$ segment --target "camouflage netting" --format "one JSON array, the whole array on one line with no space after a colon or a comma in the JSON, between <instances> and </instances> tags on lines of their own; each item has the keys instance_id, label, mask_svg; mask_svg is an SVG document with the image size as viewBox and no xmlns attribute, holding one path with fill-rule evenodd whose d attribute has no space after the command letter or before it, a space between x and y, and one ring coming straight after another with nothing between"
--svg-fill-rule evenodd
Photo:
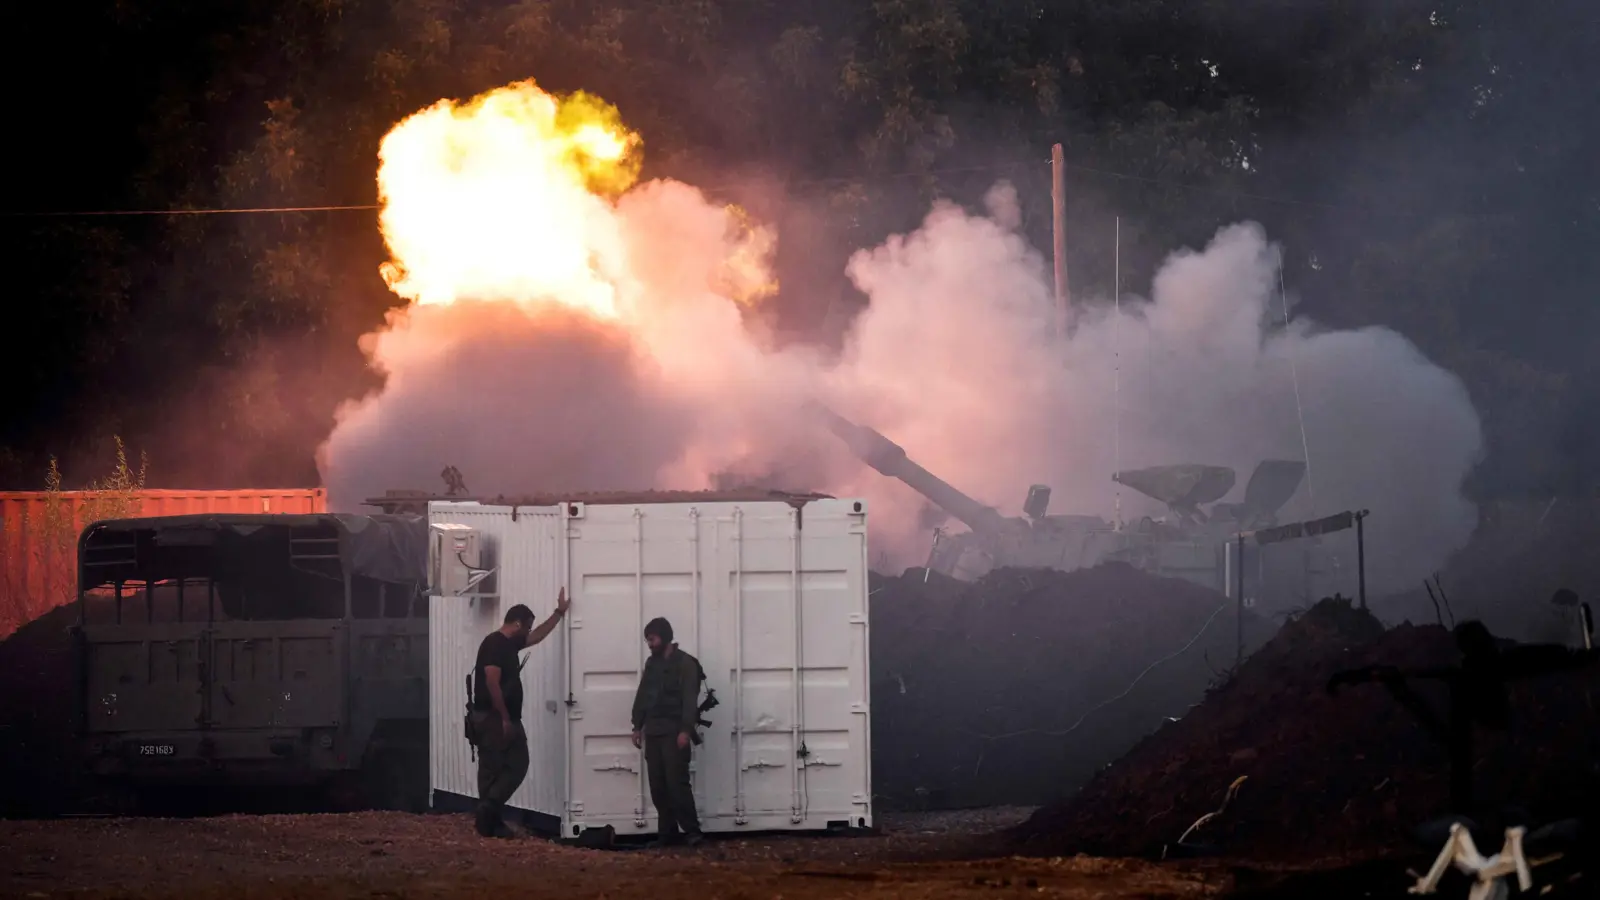
<instances>
[{"instance_id":1,"label":"camouflage netting","mask_svg":"<svg viewBox=\"0 0 1600 900\"><path fill-rule=\"evenodd\" d=\"M1205 813L1218 808L1231 782L1247 776L1226 812L1196 832L1189 841L1211 845L1229 855L1258 858L1356 855L1405 847L1410 829L1447 811L1448 771L1444 753L1380 685L1347 687L1334 697L1324 690L1330 674L1341 669L1380 664L1407 667L1455 664L1459 659L1452 636L1438 625L1404 625L1386 631L1373 617L1341 601L1325 600L1286 627L1244 664L1236 679L1210 694L1198 708L1146 739L1067 801L1044 808L1013 834L1022 852L1156 855ZM1479 734L1476 798L1485 809L1520 807L1537 822L1578 813L1600 801L1595 763L1600 724L1593 695L1600 694L1600 669L1554 676L1513 683L1510 735ZM1418 688L1436 708L1443 709L1443 691Z\"/></svg>"},{"instance_id":2,"label":"camouflage netting","mask_svg":"<svg viewBox=\"0 0 1600 900\"><path fill-rule=\"evenodd\" d=\"M1041 570L998 570L969 585L916 569L898 577L873 577L871 607L874 795L883 808L944 808L1015 804L1036 805L1071 792L1171 717L1180 717L1202 698L1207 686L1234 663L1237 639L1234 606L1221 595L1188 582L1153 577L1117 563L1070 573ZM1266 638L1267 627L1249 616L1246 651Z\"/></svg>"}]
</instances>

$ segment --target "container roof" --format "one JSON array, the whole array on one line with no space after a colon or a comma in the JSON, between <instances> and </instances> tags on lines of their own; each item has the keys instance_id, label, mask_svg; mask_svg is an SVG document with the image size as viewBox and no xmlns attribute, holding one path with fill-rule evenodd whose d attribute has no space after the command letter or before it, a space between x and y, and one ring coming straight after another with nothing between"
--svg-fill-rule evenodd
<instances>
[{"instance_id":1,"label":"container roof","mask_svg":"<svg viewBox=\"0 0 1600 900\"><path fill-rule=\"evenodd\" d=\"M730 502L804 502L835 498L827 494L789 492L755 488L742 488L728 490L692 491L652 490L501 495L492 497L463 495L453 496L411 491L387 491L383 497L366 499L364 505L382 508L418 506L431 502L477 503L499 506L552 506L574 502L592 505L617 505Z\"/></svg>"}]
</instances>

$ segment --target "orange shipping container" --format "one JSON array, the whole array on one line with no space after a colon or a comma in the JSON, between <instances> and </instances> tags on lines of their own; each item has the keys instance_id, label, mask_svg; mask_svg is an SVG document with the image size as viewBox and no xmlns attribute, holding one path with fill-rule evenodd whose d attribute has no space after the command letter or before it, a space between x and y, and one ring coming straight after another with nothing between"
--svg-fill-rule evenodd
<instances>
[{"instance_id":1,"label":"orange shipping container","mask_svg":"<svg viewBox=\"0 0 1600 900\"><path fill-rule=\"evenodd\" d=\"M96 519L218 513L306 514L327 512L326 491L319 489L207 491L139 490L124 494L94 491L32 492L0 492L0 639L9 635L22 625L76 598L76 541L83 528Z\"/></svg>"}]
</instances>

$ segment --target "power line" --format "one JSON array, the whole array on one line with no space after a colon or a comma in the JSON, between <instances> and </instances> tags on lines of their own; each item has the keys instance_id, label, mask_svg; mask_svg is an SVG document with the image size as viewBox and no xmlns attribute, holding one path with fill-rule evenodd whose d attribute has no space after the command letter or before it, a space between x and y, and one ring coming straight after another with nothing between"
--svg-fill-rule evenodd
<instances>
[{"instance_id":1,"label":"power line","mask_svg":"<svg viewBox=\"0 0 1600 900\"><path fill-rule=\"evenodd\" d=\"M1 218L45 218L254 214L277 214L336 211L366 211L382 209L380 204L232 208L195 208L32 212L18 211L0 213ZM798 187L809 187L929 177L944 175L1007 171L1016 169L1033 163L1014 162L1010 163L901 172L866 176L838 176L826 178L788 181L787 185ZM736 185L695 186L704 193L715 193L730 190Z\"/></svg>"},{"instance_id":2,"label":"power line","mask_svg":"<svg viewBox=\"0 0 1600 900\"><path fill-rule=\"evenodd\" d=\"M179 208L159 210L102 210L78 211L9 212L0 213L0 217L11 218L123 217L246 214L268 214L343 211L376 210L380 208L377 204L341 205L285 207L221 208Z\"/></svg>"},{"instance_id":3,"label":"power line","mask_svg":"<svg viewBox=\"0 0 1600 900\"><path fill-rule=\"evenodd\" d=\"M109 210L13 211L0 213L0 218L149 217L311 213L322 212L374 211L382 208L378 203L336 205ZM1149 177L1069 163L1066 168L1071 171L1168 188L1235 198L1334 211L1371 212L1289 197L1268 195ZM794 187L814 187L925 178L948 175L1004 172L1049 163L1029 160L1004 163L867 175L845 176L787 181L787 185ZM699 188L706 193L718 193L733 189L735 184Z\"/></svg>"}]
</instances>

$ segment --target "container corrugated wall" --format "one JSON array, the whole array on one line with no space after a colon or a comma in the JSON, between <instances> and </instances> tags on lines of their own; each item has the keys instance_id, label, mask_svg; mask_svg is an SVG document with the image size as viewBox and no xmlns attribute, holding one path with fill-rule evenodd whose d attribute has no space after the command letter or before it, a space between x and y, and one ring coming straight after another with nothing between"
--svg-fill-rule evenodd
<instances>
[{"instance_id":1,"label":"container corrugated wall","mask_svg":"<svg viewBox=\"0 0 1600 900\"><path fill-rule=\"evenodd\" d=\"M125 497L96 492L0 492L0 638L74 598L76 542L81 529L95 519L110 517L148 517L212 513L275 514L310 514L327 512L326 490L310 489L205 491L144 490Z\"/></svg>"},{"instance_id":2,"label":"container corrugated wall","mask_svg":"<svg viewBox=\"0 0 1600 900\"><path fill-rule=\"evenodd\" d=\"M467 677L474 668L477 648L484 637L502 625L505 611L518 603L530 606L539 622L551 615L565 575L565 522L558 507L512 508L436 502L430 505L429 523L455 523L475 528L481 536L482 566L498 570L483 586L499 592L497 596L430 598L430 761L433 788L473 799L477 797L476 765L463 733ZM554 699L566 692L564 629L558 629L542 644L524 652L524 725L530 744L530 770L509 805L560 817L564 808L566 775L565 708Z\"/></svg>"}]
</instances>

